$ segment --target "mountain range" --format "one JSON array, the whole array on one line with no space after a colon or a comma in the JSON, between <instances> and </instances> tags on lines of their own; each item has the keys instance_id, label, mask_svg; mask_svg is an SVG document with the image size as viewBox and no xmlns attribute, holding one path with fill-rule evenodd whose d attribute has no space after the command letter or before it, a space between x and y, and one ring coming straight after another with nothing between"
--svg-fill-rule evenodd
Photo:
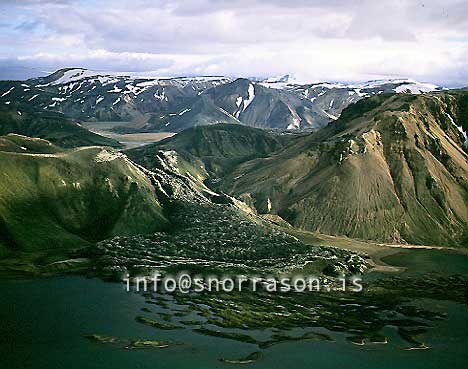
<instances>
[{"instance_id":1,"label":"mountain range","mask_svg":"<svg viewBox=\"0 0 468 369\"><path fill-rule=\"evenodd\" d=\"M284 228L390 243L454 246L466 246L468 242L468 91L458 90L424 92L434 87L406 81L379 81L356 86L323 84L301 85L282 80L227 79L223 77L185 78L143 80L130 77L102 76L86 70L66 69L43 78L23 82L0 81L0 212L1 254L88 245L113 236L144 234L171 229L171 218L187 207L192 209L185 217L200 217L204 211L218 213L217 206L231 206L230 211L256 224L272 221ZM90 132L74 117L77 107L87 106L88 112L117 119L113 103L120 98L127 101L119 111L133 112L139 116L139 128L132 122L118 128L130 131L173 130L180 133L156 143L124 151L119 142ZM146 95L152 99L142 113Z\"/></svg>"},{"instance_id":2,"label":"mountain range","mask_svg":"<svg viewBox=\"0 0 468 369\"><path fill-rule=\"evenodd\" d=\"M22 81L0 81L0 105L9 104L13 101L32 106L36 110L59 112L77 121L114 121L129 122L117 130L125 133L166 131L175 132L194 126L221 123L240 123L248 126L284 130L307 130L320 128L337 118L345 107L363 98L387 92L402 92L419 93L438 89L436 85L424 84L409 80L386 80L357 84L326 83L298 84L287 77L263 80L214 76L200 77L156 78L143 78L132 76L124 76L114 73L97 72L78 68L61 69L49 76Z\"/></svg>"},{"instance_id":3,"label":"mountain range","mask_svg":"<svg viewBox=\"0 0 468 369\"><path fill-rule=\"evenodd\" d=\"M345 109L338 120L315 133L303 135L277 135L274 141L269 132L245 127L241 134L231 134L237 127L233 125L221 125L193 128L161 142L128 151L131 158L145 166L150 166L155 153L161 150L177 152L182 161L204 169L202 180L214 190L225 192L240 199L262 214L274 214L299 229L354 238L378 240L383 242L437 245L466 245L468 241L468 161L466 132L468 128L467 110L468 94L462 91L419 95L399 94L381 94L358 102Z\"/></svg>"}]
</instances>

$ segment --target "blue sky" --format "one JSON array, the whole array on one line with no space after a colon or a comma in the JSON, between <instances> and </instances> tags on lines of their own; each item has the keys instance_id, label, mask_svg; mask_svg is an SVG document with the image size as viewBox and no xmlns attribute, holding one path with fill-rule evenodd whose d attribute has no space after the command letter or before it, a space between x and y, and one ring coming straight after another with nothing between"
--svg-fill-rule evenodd
<instances>
[{"instance_id":1,"label":"blue sky","mask_svg":"<svg viewBox=\"0 0 468 369\"><path fill-rule=\"evenodd\" d=\"M137 72L162 76L195 75L266 76L293 74L300 81L321 81L325 80L358 81L383 78L406 77L451 87L468 86L468 2L455 0L437 1L383 0L289 0L185 0L80 1L64 0L1 0L0 5L0 79L25 78L53 71L63 67L83 67L102 71Z\"/></svg>"}]
</instances>

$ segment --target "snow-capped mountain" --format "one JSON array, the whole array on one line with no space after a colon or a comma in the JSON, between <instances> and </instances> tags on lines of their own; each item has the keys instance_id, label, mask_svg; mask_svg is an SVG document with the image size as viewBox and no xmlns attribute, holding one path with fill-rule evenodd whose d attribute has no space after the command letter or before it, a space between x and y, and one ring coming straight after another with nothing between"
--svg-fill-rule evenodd
<instances>
[{"instance_id":1,"label":"snow-capped mountain","mask_svg":"<svg viewBox=\"0 0 468 369\"><path fill-rule=\"evenodd\" d=\"M383 93L407 93L418 94L426 92L441 90L441 88L433 84L427 83L422 83L409 79L397 79L375 80L362 83L347 84L338 82L333 83L325 82L306 84L298 83L288 75L280 77L266 80L260 82L266 87L279 89L296 92L312 102L317 109L325 114L331 119L336 120L341 113L349 104L354 103L363 98Z\"/></svg>"},{"instance_id":2,"label":"snow-capped mountain","mask_svg":"<svg viewBox=\"0 0 468 369\"><path fill-rule=\"evenodd\" d=\"M28 80L24 82L14 82L8 81L0 82L1 100L5 104L12 100L19 100L45 110L62 112L72 118L85 121L89 120L106 121L147 121L154 113L172 113L177 114L191 104L192 100L208 88L229 82L229 78L219 77L143 78L135 76L123 76L114 74L90 71L85 69L65 69L58 71L47 77Z\"/></svg>"},{"instance_id":3,"label":"snow-capped mountain","mask_svg":"<svg viewBox=\"0 0 468 369\"><path fill-rule=\"evenodd\" d=\"M195 104L187 110L183 117L177 116L170 120L163 129L177 131L196 125L210 124L223 122L230 123L240 123L254 127L279 129L283 130L314 129L322 127L328 123L329 119L326 115L318 112L310 101L293 91L273 89L244 78L240 78L234 81L208 89L201 94Z\"/></svg>"},{"instance_id":4,"label":"snow-capped mountain","mask_svg":"<svg viewBox=\"0 0 468 369\"><path fill-rule=\"evenodd\" d=\"M134 74L122 75L118 73L100 72L77 68L60 70L48 76L24 81L0 81L0 103L7 104L14 102L31 105L40 110L61 112L73 119L84 121L129 121L126 131L178 131L192 126L216 123L240 123L255 127L297 130L319 128L338 118L344 108L365 97L383 93L418 93L437 90L437 86L409 80L380 80L357 84L327 83L302 84L289 75L266 79L237 79L219 76L183 77L142 77Z\"/></svg>"}]
</instances>

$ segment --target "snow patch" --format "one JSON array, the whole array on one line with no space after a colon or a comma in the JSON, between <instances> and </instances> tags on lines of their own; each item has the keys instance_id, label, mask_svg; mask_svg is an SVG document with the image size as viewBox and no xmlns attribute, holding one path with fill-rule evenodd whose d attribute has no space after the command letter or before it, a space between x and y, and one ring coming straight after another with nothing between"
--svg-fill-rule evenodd
<instances>
[{"instance_id":1,"label":"snow patch","mask_svg":"<svg viewBox=\"0 0 468 369\"><path fill-rule=\"evenodd\" d=\"M394 89L395 92L400 93L408 92L412 94L419 94L424 92L428 92L436 90L438 86L432 84L426 83L421 83L414 81L409 81L407 82L402 84L398 86Z\"/></svg>"},{"instance_id":2,"label":"snow patch","mask_svg":"<svg viewBox=\"0 0 468 369\"><path fill-rule=\"evenodd\" d=\"M13 91L15 87L11 87L11 88L0 96L1 97L3 97L7 95L12 91Z\"/></svg>"},{"instance_id":3,"label":"snow patch","mask_svg":"<svg viewBox=\"0 0 468 369\"><path fill-rule=\"evenodd\" d=\"M111 90L106 91L109 93L119 93L123 90L119 88L115 85L114 84L114 88Z\"/></svg>"},{"instance_id":4,"label":"snow patch","mask_svg":"<svg viewBox=\"0 0 468 369\"><path fill-rule=\"evenodd\" d=\"M163 88L161 93L159 94L158 92L154 93L153 97L154 96L157 99L161 101L165 100L166 101L167 101L167 97L165 95L165 89Z\"/></svg>"},{"instance_id":5,"label":"snow patch","mask_svg":"<svg viewBox=\"0 0 468 369\"><path fill-rule=\"evenodd\" d=\"M248 99L246 100L244 100L244 106L242 111L245 111L250 104L251 104L255 97L255 89L253 84L251 83L250 82L248 89Z\"/></svg>"},{"instance_id":6,"label":"snow patch","mask_svg":"<svg viewBox=\"0 0 468 369\"><path fill-rule=\"evenodd\" d=\"M464 147L468 147L468 137L467 132L464 131L462 126L457 125L456 123L450 114L446 113L445 113L446 115L454 126L461 132L465 139L464 145L466 146Z\"/></svg>"},{"instance_id":7,"label":"snow patch","mask_svg":"<svg viewBox=\"0 0 468 369\"><path fill-rule=\"evenodd\" d=\"M292 119L292 123L289 124L286 129L289 130L296 130L300 128L300 125L301 119L297 117L293 117Z\"/></svg>"},{"instance_id":8,"label":"snow patch","mask_svg":"<svg viewBox=\"0 0 468 369\"><path fill-rule=\"evenodd\" d=\"M35 87L42 87L58 85L63 85L72 84L68 86L64 86L64 89L72 89L74 85L73 82L94 77L94 81L98 81L104 86L108 84L117 82L118 81L115 77L108 74L104 74L100 72L91 71L86 69L73 69L64 72L63 76L52 82L47 84L42 85L38 85Z\"/></svg>"},{"instance_id":9,"label":"snow patch","mask_svg":"<svg viewBox=\"0 0 468 369\"><path fill-rule=\"evenodd\" d=\"M324 111L323 111L327 116L329 118L333 120L337 120L338 118L338 117L328 112Z\"/></svg>"},{"instance_id":10,"label":"snow patch","mask_svg":"<svg viewBox=\"0 0 468 369\"><path fill-rule=\"evenodd\" d=\"M180 116L192 110L189 108L187 108L185 109L178 114Z\"/></svg>"},{"instance_id":11,"label":"snow patch","mask_svg":"<svg viewBox=\"0 0 468 369\"><path fill-rule=\"evenodd\" d=\"M150 87L161 84L160 83L159 80L155 79L157 80L150 80L136 84L137 87Z\"/></svg>"}]
</instances>

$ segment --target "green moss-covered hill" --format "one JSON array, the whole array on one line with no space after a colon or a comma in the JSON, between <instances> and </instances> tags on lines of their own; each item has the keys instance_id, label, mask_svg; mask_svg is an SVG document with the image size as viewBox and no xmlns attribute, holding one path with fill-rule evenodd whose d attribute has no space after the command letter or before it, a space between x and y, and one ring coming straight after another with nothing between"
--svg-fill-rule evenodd
<instances>
[{"instance_id":1,"label":"green moss-covered hill","mask_svg":"<svg viewBox=\"0 0 468 369\"><path fill-rule=\"evenodd\" d=\"M149 178L136 166L123 155L112 150L101 147L90 147L67 150L61 149L44 140L15 135L0 137L0 254L12 251L33 251L84 246L96 241L113 236L154 232L165 228L167 223L154 188Z\"/></svg>"},{"instance_id":2,"label":"green moss-covered hill","mask_svg":"<svg viewBox=\"0 0 468 369\"><path fill-rule=\"evenodd\" d=\"M179 156L196 168L200 168L202 172L207 171L212 177L223 176L238 164L255 158L266 157L272 153L282 149L295 141L300 136L291 134L279 134L274 132L253 128L238 124L218 124L210 126L201 126L188 129L174 136L156 143L133 149L126 152L131 158L148 168L154 167L154 153L160 150L167 151L176 151Z\"/></svg>"},{"instance_id":3,"label":"green moss-covered hill","mask_svg":"<svg viewBox=\"0 0 468 369\"><path fill-rule=\"evenodd\" d=\"M8 105L0 104L0 135L4 135L12 133L33 137L46 139L52 143L65 148L69 148L83 146L90 146L97 145L102 146L121 147L120 143L115 140L98 135L82 127L78 123L66 118L63 114L56 112L43 111L36 109L33 105L29 106L24 103L20 104L12 102Z\"/></svg>"}]
</instances>

